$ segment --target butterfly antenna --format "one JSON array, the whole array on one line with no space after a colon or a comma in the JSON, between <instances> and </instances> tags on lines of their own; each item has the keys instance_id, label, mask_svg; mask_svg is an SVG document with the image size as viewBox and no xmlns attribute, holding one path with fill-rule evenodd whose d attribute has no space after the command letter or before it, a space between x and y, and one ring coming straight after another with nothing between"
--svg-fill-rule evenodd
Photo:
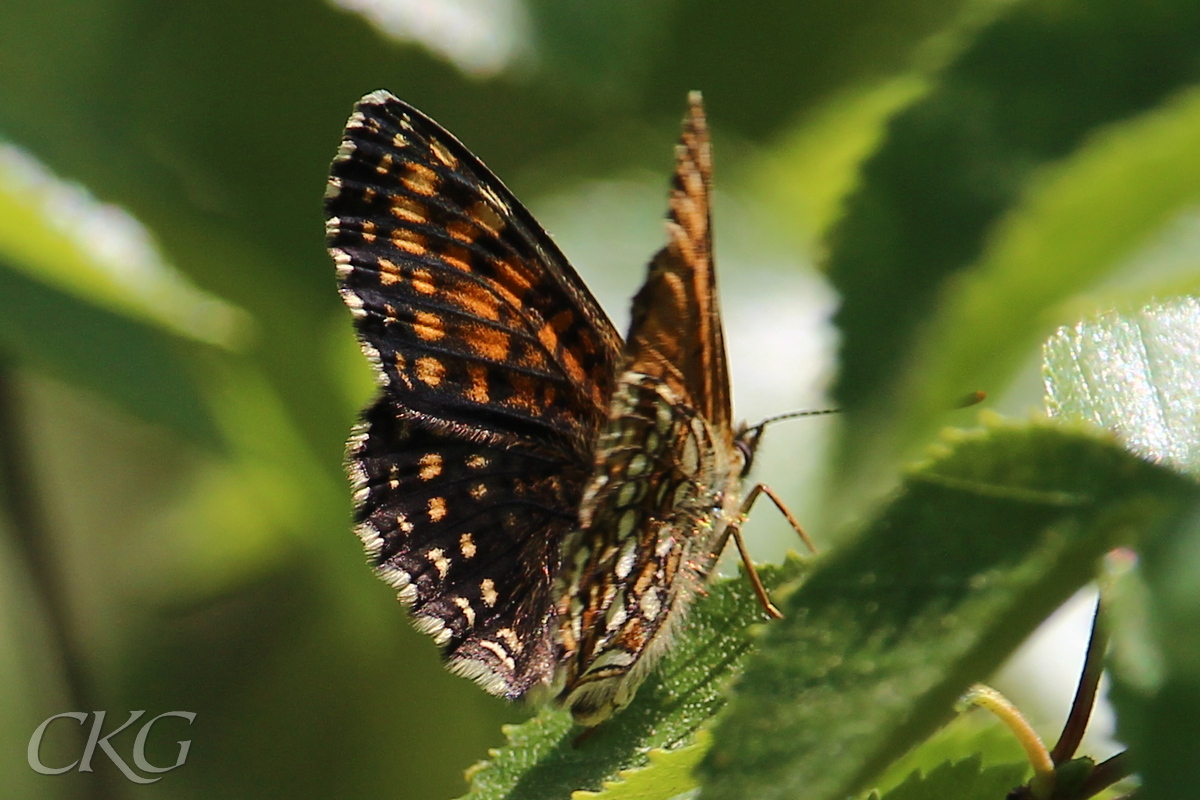
<instances>
[{"instance_id":1,"label":"butterfly antenna","mask_svg":"<svg viewBox=\"0 0 1200 800\"><path fill-rule=\"evenodd\" d=\"M766 425L787 419L834 414L843 411L839 408L828 408L830 409L808 410L803 410L783 413L767 417L756 424L747 428L747 431L761 431Z\"/></svg>"}]
</instances>

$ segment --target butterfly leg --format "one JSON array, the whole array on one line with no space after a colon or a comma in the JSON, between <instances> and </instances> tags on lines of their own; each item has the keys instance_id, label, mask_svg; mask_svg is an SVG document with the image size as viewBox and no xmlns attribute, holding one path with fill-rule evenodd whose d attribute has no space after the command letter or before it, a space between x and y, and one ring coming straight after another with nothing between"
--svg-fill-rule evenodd
<instances>
[{"instance_id":1,"label":"butterfly leg","mask_svg":"<svg viewBox=\"0 0 1200 800\"><path fill-rule=\"evenodd\" d=\"M759 482L750 490L742 504L740 512L741 517L745 518L760 494L765 494L776 506L812 553L816 555L817 549L809 536L780 498L768 485Z\"/></svg>"},{"instance_id":2,"label":"butterfly leg","mask_svg":"<svg viewBox=\"0 0 1200 800\"><path fill-rule=\"evenodd\" d=\"M769 616L776 619L781 619L783 615L771 601L757 573L744 542L740 529L741 522L745 520L752 506L759 496L765 494L776 506L812 552L816 554L816 549L811 539L783 502L768 485L759 483L752 488L743 501L737 521L729 526L725 537L732 536L738 549L753 589L760 604ZM721 541L722 549L725 542Z\"/></svg>"},{"instance_id":3,"label":"butterfly leg","mask_svg":"<svg viewBox=\"0 0 1200 800\"><path fill-rule=\"evenodd\" d=\"M771 601L751 559L740 531L740 520L727 528L727 534L733 537L752 587L760 604L769 616L775 619L782 619L783 615Z\"/></svg>"}]
</instances>

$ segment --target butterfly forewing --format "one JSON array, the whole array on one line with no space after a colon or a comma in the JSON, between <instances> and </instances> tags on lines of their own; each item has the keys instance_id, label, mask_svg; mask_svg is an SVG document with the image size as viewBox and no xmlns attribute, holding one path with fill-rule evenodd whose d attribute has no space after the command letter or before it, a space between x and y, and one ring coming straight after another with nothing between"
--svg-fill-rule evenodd
<instances>
[{"instance_id":1,"label":"butterfly forewing","mask_svg":"<svg viewBox=\"0 0 1200 800\"><path fill-rule=\"evenodd\" d=\"M634 299L630 334L626 348L625 370L659 376L708 421L723 431L731 431L730 385L716 287L710 219L712 168L711 144L699 95L693 92L676 155L667 223L668 243L651 261L646 281Z\"/></svg>"},{"instance_id":2,"label":"butterfly forewing","mask_svg":"<svg viewBox=\"0 0 1200 800\"><path fill-rule=\"evenodd\" d=\"M375 92L360 101L347 126L341 150L334 162L326 202L328 243L338 265L342 291L366 350L408 416L424 415L432 425L495 441L543 441L585 455L611 393L620 338L554 243L496 177L458 141L429 118L385 92Z\"/></svg>"}]
</instances>

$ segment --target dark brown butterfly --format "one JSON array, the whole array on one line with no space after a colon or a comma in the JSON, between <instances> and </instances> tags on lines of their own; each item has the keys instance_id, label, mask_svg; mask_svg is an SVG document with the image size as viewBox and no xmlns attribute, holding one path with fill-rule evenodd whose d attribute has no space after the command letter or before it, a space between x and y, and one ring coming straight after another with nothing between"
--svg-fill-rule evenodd
<instances>
[{"instance_id":1,"label":"dark brown butterfly","mask_svg":"<svg viewBox=\"0 0 1200 800\"><path fill-rule=\"evenodd\" d=\"M715 288L710 227L711 148L699 93L690 95L669 202L668 245L656 254L634 303L631 330L625 343L547 233L483 163L435 122L383 90L362 98L347 125L326 193L327 233L343 296L382 388L347 444L358 532L377 571L410 607L416 624L442 647L450 669L510 699L548 690L584 725L595 725L628 703L700 592L730 534L737 536L742 515L762 486L743 497L741 485L762 428L733 428L724 341Z\"/></svg>"}]
</instances>

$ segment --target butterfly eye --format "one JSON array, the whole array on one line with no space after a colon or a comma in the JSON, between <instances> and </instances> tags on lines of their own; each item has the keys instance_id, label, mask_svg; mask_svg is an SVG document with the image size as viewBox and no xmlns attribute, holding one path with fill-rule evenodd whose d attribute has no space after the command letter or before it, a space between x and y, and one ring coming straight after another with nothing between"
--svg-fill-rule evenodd
<instances>
[{"instance_id":1,"label":"butterfly eye","mask_svg":"<svg viewBox=\"0 0 1200 800\"><path fill-rule=\"evenodd\" d=\"M737 431L734 437L734 445L742 457L742 465L739 477L745 477L751 470L754 458L763 430L763 425L759 424L752 427L746 427L744 423Z\"/></svg>"},{"instance_id":2,"label":"butterfly eye","mask_svg":"<svg viewBox=\"0 0 1200 800\"><path fill-rule=\"evenodd\" d=\"M755 436L753 442L745 438L740 438L735 441L735 445L737 449L742 455L743 461L741 472L741 477L745 477L750 472L753 460L757 436Z\"/></svg>"}]
</instances>

